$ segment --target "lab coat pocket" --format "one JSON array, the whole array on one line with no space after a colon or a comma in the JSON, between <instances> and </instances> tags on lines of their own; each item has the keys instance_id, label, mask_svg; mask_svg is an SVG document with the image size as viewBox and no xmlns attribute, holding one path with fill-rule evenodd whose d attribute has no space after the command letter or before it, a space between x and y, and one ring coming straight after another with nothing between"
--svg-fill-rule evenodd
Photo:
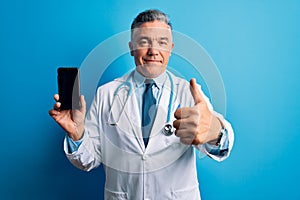
<instances>
[{"instance_id":1,"label":"lab coat pocket","mask_svg":"<svg viewBox=\"0 0 300 200\"><path fill-rule=\"evenodd\" d=\"M111 191L107 189L105 189L105 200L127 200L128 198L128 194L125 192L119 192Z\"/></svg>"},{"instance_id":2,"label":"lab coat pocket","mask_svg":"<svg viewBox=\"0 0 300 200\"><path fill-rule=\"evenodd\" d=\"M172 194L173 198L171 199L176 200L200 200L200 193L198 187L199 186L194 186L196 187L190 188L179 190L172 191L174 192Z\"/></svg>"}]
</instances>

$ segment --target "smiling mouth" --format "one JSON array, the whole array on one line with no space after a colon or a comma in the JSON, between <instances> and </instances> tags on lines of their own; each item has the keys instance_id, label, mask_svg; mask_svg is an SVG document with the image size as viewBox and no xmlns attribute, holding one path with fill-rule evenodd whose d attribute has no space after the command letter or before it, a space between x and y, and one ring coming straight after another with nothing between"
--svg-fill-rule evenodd
<instances>
[{"instance_id":1,"label":"smiling mouth","mask_svg":"<svg viewBox=\"0 0 300 200\"><path fill-rule=\"evenodd\" d=\"M145 63L162 63L162 61L161 60L149 59L143 59Z\"/></svg>"}]
</instances>

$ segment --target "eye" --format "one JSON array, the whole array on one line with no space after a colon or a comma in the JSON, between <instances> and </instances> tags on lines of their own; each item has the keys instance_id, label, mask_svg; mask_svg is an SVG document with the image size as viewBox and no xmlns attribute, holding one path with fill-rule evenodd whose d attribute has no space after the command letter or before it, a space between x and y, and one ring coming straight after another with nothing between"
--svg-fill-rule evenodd
<instances>
[{"instance_id":1,"label":"eye","mask_svg":"<svg viewBox=\"0 0 300 200\"><path fill-rule=\"evenodd\" d=\"M168 44L168 42L164 40L160 40L162 41L159 41L159 44L163 46L169 45Z\"/></svg>"},{"instance_id":2,"label":"eye","mask_svg":"<svg viewBox=\"0 0 300 200\"><path fill-rule=\"evenodd\" d=\"M144 47L148 47L149 45L149 41L146 39L142 39L138 41L139 46Z\"/></svg>"}]
</instances>

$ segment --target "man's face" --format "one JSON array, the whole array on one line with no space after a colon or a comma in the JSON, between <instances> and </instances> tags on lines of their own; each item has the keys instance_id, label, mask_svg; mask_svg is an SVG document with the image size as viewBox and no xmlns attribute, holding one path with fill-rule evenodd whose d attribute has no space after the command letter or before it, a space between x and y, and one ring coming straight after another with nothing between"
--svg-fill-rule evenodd
<instances>
[{"instance_id":1,"label":"man's face","mask_svg":"<svg viewBox=\"0 0 300 200\"><path fill-rule=\"evenodd\" d=\"M133 30L132 35L132 39L129 43L131 54L134 58L136 66L137 71L147 78L154 78L158 76L164 72L168 64L169 58L174 45L172 41L172 35L170 26L160 21L154 21L152 22L146 22L142 24L137 28Z\"/></svg>"}]
</instances>

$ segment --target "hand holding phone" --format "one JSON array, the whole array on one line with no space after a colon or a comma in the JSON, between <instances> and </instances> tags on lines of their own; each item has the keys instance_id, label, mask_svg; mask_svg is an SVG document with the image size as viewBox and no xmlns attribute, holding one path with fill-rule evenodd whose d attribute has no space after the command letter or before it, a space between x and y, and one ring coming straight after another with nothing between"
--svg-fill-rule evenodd
<instances>
[{"instance_id":1,"label":"hand holding phone","mask_svg":"<svg viewBox=\"0 0 300 200\"><path fill-rule=\"evenodd\" d=\"M54 99L56 102L54 105L53 109L49 110L49 114L67 133L74 141L81 139L84 131L84 122L86 109L86 105L83 95L80 96L79 83L79 70L76 68L58 68L58 85L59 95L57 94L54 95Z\"/></svg>"}]
</instances>

